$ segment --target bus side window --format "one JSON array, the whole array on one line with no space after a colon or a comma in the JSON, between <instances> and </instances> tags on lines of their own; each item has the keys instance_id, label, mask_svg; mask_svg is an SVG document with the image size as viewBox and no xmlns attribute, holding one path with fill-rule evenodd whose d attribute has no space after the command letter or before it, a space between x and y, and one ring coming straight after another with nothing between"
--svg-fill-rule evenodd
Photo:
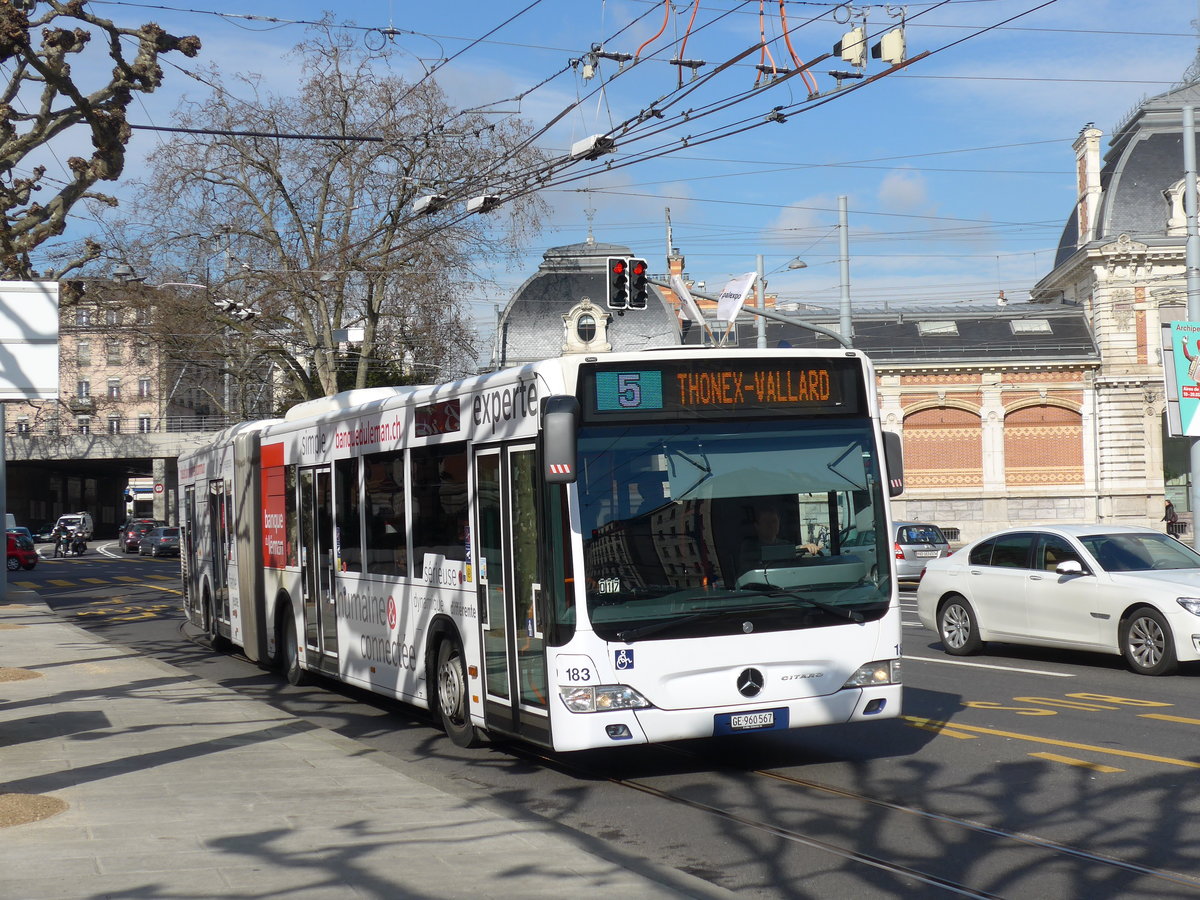
<instances>
[{"instance_id":1,"label":"bus side window","mask_svg":"<svg viewBox=\"0 0 1200 900\"><path fill-rule=\"evenodd\" d=\"M405 511L405 471L403 451L388 451L364 456L365 475L367 531L366 537L367 572L373 574L408 575L407 534Z\"/></svg>"},{"instance_id":2,"label":"bus side window","mask_svg":"<svg viewBox=\"0 0 1200 900\"><path fill-rule=\"evenodd\" d=\"M413 478L413 549L415 564L421 565L426 554L440 555L449 560L465 560L466 488L467 453L464 444L453 444L416 449L412 450Z\"/></svg>"}]
</instances>

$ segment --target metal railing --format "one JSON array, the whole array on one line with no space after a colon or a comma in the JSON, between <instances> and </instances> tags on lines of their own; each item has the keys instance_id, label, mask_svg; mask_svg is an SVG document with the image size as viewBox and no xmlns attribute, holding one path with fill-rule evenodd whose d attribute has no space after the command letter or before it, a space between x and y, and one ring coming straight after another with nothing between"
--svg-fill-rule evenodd
<instances>
[{"instance_id":1,"label":"metal railing","mask_svg":"<svg viewBox=\"0 0 1200 900\"><path fill-rule=\"evenodd\" d=\"M100 436L104 435L121 436L131 436L141 434L187 433L215 433L236 422L228 416L170 416L158 418L122 417L118 420L120 429L112 432L109 418L102 413L92 415L92 420L86 427L74 422L13 422L10 416L7 422L6 435L13 440L41 438L53 439L83 435Z\"/></svg>"}]
</instances>

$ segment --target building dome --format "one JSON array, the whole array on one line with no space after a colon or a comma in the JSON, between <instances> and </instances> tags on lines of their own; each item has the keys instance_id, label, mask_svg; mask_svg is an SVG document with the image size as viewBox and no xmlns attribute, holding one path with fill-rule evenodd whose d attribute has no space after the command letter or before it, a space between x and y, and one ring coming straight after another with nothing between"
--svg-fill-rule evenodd
<instances>
[{"instance_id":1,"label":"building dome","mask_svg":"<svg viewBox=\"0 0 1200 900\"><path fill-rule=\"evenodd\" d=\"M1081 227L1081 208L1078 204L1064 227L1055 261L1056 266L1063 263L1084 244L1094 241L1107 245L1124 233L1134 240L1150 245L1180 242L1178 229L1172 226L1172 191L1177 204L1184 165L1182 138L1182 108L1187 105L1200 106L1200 83L1192 82L1143 102L1117 127L1099 172L1100 193L1093 217L1095 228Z\"/></svg>"}]
</instances>

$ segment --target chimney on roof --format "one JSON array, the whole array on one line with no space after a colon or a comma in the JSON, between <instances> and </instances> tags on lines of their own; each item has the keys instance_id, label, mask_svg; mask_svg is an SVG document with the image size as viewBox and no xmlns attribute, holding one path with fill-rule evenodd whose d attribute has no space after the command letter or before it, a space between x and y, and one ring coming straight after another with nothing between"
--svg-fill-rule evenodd
<instances>
[{"instance_id":1,"label":"chimney on roof","mask_svg":"<svg viewBox=\"0 0 1200 900\"><path fill-rule=\"evenodd\" d=\"M1100 139L1103 133L1089 122L1082 130L1073 145L1076 155L1077 181L1077 247L1082 247L1096 237L1095 217L1101 197L1100 174Z\"/></svg>"}]
</instances>

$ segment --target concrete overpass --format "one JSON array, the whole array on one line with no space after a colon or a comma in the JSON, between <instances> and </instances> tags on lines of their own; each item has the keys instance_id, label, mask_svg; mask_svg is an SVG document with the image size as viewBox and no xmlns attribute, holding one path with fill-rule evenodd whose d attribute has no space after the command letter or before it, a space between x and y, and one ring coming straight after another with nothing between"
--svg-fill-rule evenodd
<instances>
[{"instance_id":1,"label":"concrete overpass","mask_svg":"<svg viewBox=\"0 0 1200 900\"><path fill-rule=\"evenodd\" d=\"M152 477L163 489L155 494L153 517L175 524L178 520L177 462L179 454L208 442L225 423L216 421L212 430L151 432L134 434L27 432L6 435L8 511L14 514L19 524L35 527L64 513L85 510L93 515L97 539L112 539L125 518L124 490L130 477Z\"/></svg>"}]
</instances>

